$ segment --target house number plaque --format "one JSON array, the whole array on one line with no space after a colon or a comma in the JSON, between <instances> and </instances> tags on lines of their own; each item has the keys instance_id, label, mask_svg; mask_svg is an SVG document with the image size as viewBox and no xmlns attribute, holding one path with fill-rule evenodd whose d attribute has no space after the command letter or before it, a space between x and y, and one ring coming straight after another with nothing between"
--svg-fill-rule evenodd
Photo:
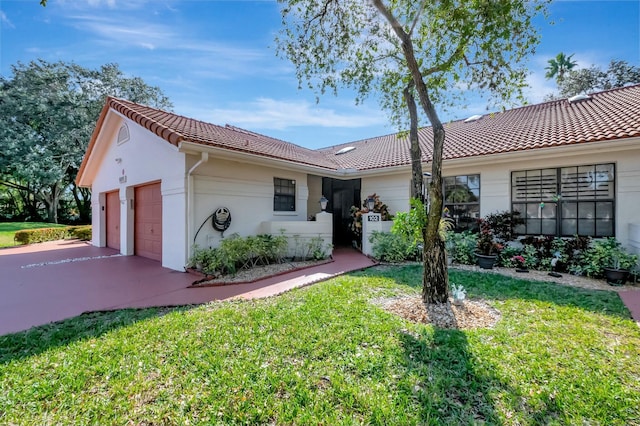
<instances>
[{"instance_id":1,"label":"house number plaque","mask_svg":"<svg viewBox=\"0 0 640 426\"><path fill-rule=\"evenodd\" d=\"M370 222L380 222L380 215L369 215L367 221Z\"/></svg>"}]
</instances>

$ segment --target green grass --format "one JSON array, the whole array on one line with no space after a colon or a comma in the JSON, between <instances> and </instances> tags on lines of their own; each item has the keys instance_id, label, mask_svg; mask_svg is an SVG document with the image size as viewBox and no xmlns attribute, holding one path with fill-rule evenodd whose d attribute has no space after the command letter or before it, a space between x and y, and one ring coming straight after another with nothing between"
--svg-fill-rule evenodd
<instances>
[{"instance_id":1,"label":"green grass","mask_svg":"<svg viewBox=\"0 0 640 426\"><path fill-rule=\"evenodd\" d=\"M26 229L47 228L60 227L64 227L68 225L38 222L0 222L0 247L8 247L15 246L14 238L15 232Z\"/></svg>"},{"instance_id":2,"label":"green grass","mask_svg":"<svg viewBox=\"0 0 640 426\"><path fill-rule=\"evenodd\" d=\"M535 283L494 275L451 271L451 280L466 287L471 298L484 298L503 314L495 328L470 331L444 330L408 322L379 308L372 299L420 292L420 267L407 266L382 270L371 269L262 301L215 303L195 308L132 310L90 314L0 338L0 424L187 424L366 424L395 425L490 424L519 425L557 424L626 425L640 424L640 332L616 293L575 289L547 283Z\"/></svg>"}]
</instances>

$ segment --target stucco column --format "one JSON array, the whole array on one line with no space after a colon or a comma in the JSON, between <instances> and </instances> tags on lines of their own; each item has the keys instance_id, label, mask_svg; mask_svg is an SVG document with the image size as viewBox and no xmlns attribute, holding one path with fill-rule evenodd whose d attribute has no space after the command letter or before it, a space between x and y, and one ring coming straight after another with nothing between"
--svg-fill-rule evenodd
<instances>
[{"instance_id":1,"label":"stucco column","mask_svg":"<svg viewBox=\"0 0 640 426\"><path fill-rule=\"evenodd\" d=\"M369 238L374 231L382 232L382 221L380 213L367 213L362 215L362 251L364 255L371 256L372 254L372 245L369 240Z\"/></svg>"}]
</instances>

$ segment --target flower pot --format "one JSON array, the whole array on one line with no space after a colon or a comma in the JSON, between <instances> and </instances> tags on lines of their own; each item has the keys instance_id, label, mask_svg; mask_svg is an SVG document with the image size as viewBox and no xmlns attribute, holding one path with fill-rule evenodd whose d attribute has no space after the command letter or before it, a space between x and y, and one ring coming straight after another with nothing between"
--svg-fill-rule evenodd
<instances>
[{"instance_id":1,"label":"flower pot","mask_svg":"<svg viewBox=\"0 0 640 426\"><path fill-rule=\"evenodd\" d=\"M475 253L479 267L482 269L492 269L497 259L497 255L484 255L477 253Z\"/></svg>"},{"instance_id":2,"label":"flower pot","mask_svg":"<svg viewBox=\"0 0 640 426\"><path fill-rule=\"evenodd\" d=\"M604 273L607 283L613 286L617 286L624 285L626 282L629 274L629 270L619 269L607 268L603 268Z\"/></svg>"},{"instance_id":3,"label":"flower pot","mask_svg":"<svg viewBox=\"0 0 640 426\"><path fill-rule=\"evenodd\" d=\"M517 267L515 270L517 271L515 272L522 273L527 273L530 271L526 268L521 268Z\"/></svg>"}]
</instances>

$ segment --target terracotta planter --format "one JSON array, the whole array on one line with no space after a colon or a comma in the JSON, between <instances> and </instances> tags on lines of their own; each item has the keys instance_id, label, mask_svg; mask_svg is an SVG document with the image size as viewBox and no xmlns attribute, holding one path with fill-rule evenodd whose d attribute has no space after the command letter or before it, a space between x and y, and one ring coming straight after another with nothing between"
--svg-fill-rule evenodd
<instances>
[{"instance_id":1,"label":"terracotta planter","mask_svg":"<svg viewBox=\"0 0 640 426\"><path fill-rule=\"evenodd\" d=\"M629 274L629 270L619 269L607 268L603 268L604 273L607 283L613 286L620 286L625 284L627 280Z\"/></svg>"},{"instance_id":2,"label":"terracotta planter","mask_svg":"<svg viewBox=\"0 0 640 426\"><path fill-rule=\"evenodd\" d=\"M497 255L484 255L477 253L475 253L479 267L482 269L492 269L497 259Z\"/></svg>"}]
</instances>

